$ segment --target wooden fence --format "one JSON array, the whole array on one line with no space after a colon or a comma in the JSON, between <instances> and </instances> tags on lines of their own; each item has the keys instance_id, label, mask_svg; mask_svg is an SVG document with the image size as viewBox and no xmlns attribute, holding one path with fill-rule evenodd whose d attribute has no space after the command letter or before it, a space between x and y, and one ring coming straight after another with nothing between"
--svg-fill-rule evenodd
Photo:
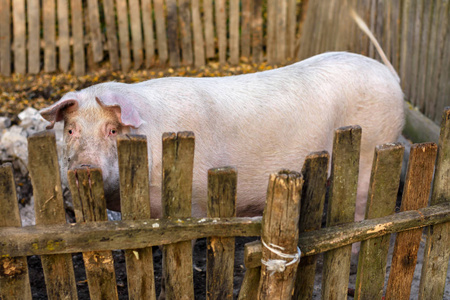
<instances>
[{"instance_id":1,"label":"wooden fence","mask_svg":"<svg viewBox=\"0 0 450 300\"><path fill-rule=\"evenodd\" d=\"M49 298L77 299L71 253L82 252L84 260L91 299L118 299L111 249L125 249L129 295L130 299L156 299L151 245L163 245L164 271L166 275L166 295L168 299L194 299L191 239L207 237L207 299L232 299L233 286L234 236L261 236L267 245L262 247L260 241L246 245L245 263L247 270L238 299L290 299L293 290L297 299L311 299L317 254L324 252L322 298L346 299L350 264L351 243L361 241L355 299L380 299L383 291L390 234L397 232L385 299L408 299L423 227L428 226L420 288L419 299L442 299L450 253L450 189L450 107L443 114L439 146L433 143L416 144L412 147L400 212L394 214L404 148L399 144L388 144L376 147L365 221L353 223L358 170L361 130L359 126L342 127L336 131L333 149L326 228L320 229L327 182L329 155L325 152L313 153L307 157L301 173L285 171L270 176L264 218L235 218L236 170L229 167L210 170L208 174L208 217L200 219L190 218L194 140L192 132L163 134L163 158L162 219L150 219L148 171L146 138L142 136L123 136L118 138L119 163L122 209L122 221L107 222L101 170L80 168L68 174L77 223L66 225L54 133L50 132L39 133L29 138L29 170L34 189L36 226L21 227L11 165L0 166L0 299L31 299L26 256L40 254ZM286 266L279 265L275 274L267 262L281 258L276 254L276 246L291 255ZM300 263L296 262L297 244L302 250Z\"/></svg>"}]
</instances>

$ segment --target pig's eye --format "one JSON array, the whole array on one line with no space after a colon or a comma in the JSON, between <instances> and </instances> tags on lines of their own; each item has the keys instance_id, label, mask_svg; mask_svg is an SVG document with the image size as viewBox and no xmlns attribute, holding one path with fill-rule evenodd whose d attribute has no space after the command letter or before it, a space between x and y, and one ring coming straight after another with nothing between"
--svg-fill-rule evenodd
<instances>
[{"instance_id":1,"label":"pig's eye","mask_svg":"<svg viewBox=\"0 0 450 300\"><path fill-rule=\"evenodd\" d=\"M68 132L69 135L73 135L73 130L69 129Z\"/></svg>"},{"instance_id":2,"label":"pig's eye","mask_svg":"<svg viewBox=\"0 0 450 300\"><path fill-rule=\"evenodd\" d=\"M115 129L110 129L109 132L109 136L116 136L117 134L117 130Z\"/></svg>"}]
</instances>

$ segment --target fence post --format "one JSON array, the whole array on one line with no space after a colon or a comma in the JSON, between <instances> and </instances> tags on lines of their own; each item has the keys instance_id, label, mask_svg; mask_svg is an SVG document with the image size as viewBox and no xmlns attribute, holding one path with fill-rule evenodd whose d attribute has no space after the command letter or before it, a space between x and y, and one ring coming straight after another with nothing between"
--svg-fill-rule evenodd
<instances>
[{"instance_id":1,"label":"fence post","mask_svg":"<svg viewBox=\"0 0 450 300\"><path fill-rule=\"evenodd\" d=\"M276 174L271 174L270 176L267 194L266 206L264 211L262 229L262 258L261 277L259 285L258 299L291 299L295 281L297 268L300 257L298 250L298 227L300 208L300 199L303 182L302 174L284 170Z\"/></svg>"},{"instance_id":2,"label":"fence post","mask_svg":"<svg viewBox=\"0 0 450 300\"><path fill-rule=\"evenodd\" d=\"M68 177L77 223L90 222L107 221L106 203L104 195L102 173L100 169L91 169L86 167L68 171ZM90 251L88 252L83 252L83 257L89 289L90 299L118 299L118 295L114 267L114 263L111 251Z\"/></svg>"},{"instance_id":3,"label":"fence post","mask_svg":"<svg viewBox=\"0 0 450 300\"><path fill-rule=\"evenodd\" d=\"M400 211L416 210L427 206L430 192L437 150L436 144L432 143L426 143L422 144L414 144L411 148L410 156ZM397 233L391 266L386 292L386 300L393 299L408 299L410 296L411 286L417 259L417 255L423 230L420 228Z\"/></svg>"},{"instance_id":4,"label":"fence post","mask_svg":"<svg viewBox=\"0 0 450 300\"><path fill-rule=\"evenodd\" d=\"M28 158L29 162L28 166L33 187L33 191L35 199L35 205L36 225L42 225L65 224L66 222L60 176L60 171L58 162L55 135L53 131L45 131L34 134L28 138ZM41 258L46 283L48 299L77 299L77 293L72 261L72 256L69 254L57 254L55 255L42 255Z\"/></svg>"},{"instance_id":5,"label":"fence post","mask_svg":"<svg viewBox=\"0 0 450 300\"><path fill-rule=\"evenodd\" d=\"M8 300L11 299L32 299L28 272L27 257L0 257L0 299ZM10 227L14 226L21 227L21 222L17 199L12 166L10 163L0 166L0 207L2 208L0 211L0 227Z\"/></svg>"},{"instance_id":6,"label":"fence post","mask_svg":"<svg viewBox=\"0 0 450 300\"><path fill-rule=\"evenodd\" d=\"M448 248L450 244L450 222L440 224L431 226L427 229L427 240L424 253L424 259L422 268L422 272L419 290L419 299L442 299L445 288L446 277L450 252ZM441 129L433 187L430 206L448 202L450 198L450 190L449 186L450 178L450 107L446 107L442 117Z\"/></svg>"},{"instance_id":7,"label":"fence post","mask_svg":"<svg viewBox=\"0 0 450 300\"><path fill-rule=\"evenodd\" d=\"M233 299L233 279L234 263L235 241L235 237L209 237L207 240L207 275L206 282L207 288L206 293L207 299ZM211 169L208 172L208 203L207 216L212 218L217 217L236 217L236 211L235 207L236 203L237 174L235 169L231 167Z\"/></svg>"},{"instance_id":8,"label":"fence post","mask_svg":"<svg viewBox=\"0 0 450 300\"><path fill-rule=\"evenodd\" d=\"M359 166L361 135L361 127L357 126L349 126L337 129L335 133L332 156L330 193L328 205L327 222L327 227L353 222L354 218ZM347 299L348 284L350 269L351 250L352 246L348 245L337 249L326 252L324 256L322 286L322 299Z\"/></svg>"},{"instance_id":9,"label":"fence post","mask_svg":"<svg viewBox=\"0 0 450 300\"><path fill-rule=\"evenodd\" d=\"M147 140L145 136L133 135L124 135L117 138L117 144L119 165L120 183L120 193L122 220L129 220L150 219L151 215L150 202ZM146 248L125 250L126 265L127 271L128 291L130 299L156 299L153 262L152 247Z\"/></svg>"},{"instance_id":10,"label":"fence post","mask_svg":"<svg viewBox=\"0 0 450 300\"><path fill-rule=\"evenodd\" d=\"M192 181L193 170L194 148L195 141L193 132L179 132L178 134L172 133L164 133L162 139L163 148L162 165L162 209L164 218L185 218L191 216ZM192 249L191 240L163 246L163 270L166 281L165 291L167 299L194 299L192 254Z\"/></svg>"},{"instance_id":11,"label":"fence post","mask_svg":"<svg viewBox=\"0 0 450 300\"><path fill-rule=\"evenodd\" d=\"M246 269L243 281L241 287L238 299L241 300L250 300L257 299L259 282L261 277L261 242L258 240L252 242L246 243L244 249L244 264Z\"/></svg>"}]
</instances>

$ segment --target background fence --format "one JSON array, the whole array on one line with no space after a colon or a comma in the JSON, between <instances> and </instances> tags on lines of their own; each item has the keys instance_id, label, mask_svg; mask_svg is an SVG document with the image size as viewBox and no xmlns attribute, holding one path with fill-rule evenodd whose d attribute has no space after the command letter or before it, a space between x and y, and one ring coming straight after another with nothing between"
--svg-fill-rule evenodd
<instances>
[{"instance_id":1,"label":"background fence","mask_svg":"<svg viewBox=\"0 0 450 300\"><path fill-rule=\"evenodd\" d=\"M118 299L111 249L125 249L129 299L155 299L152 246L162 244L167 299L193 299L193 272L191 240L208 236L206 287L210 299L232 299L233 292L234 236L261 236L263 241L283 247L283 252L296 253L297 244L302 250L302 259L273 274L263 261L280 258L259 242L247 244L245 263L247 270L238 299L290 299L294 290L296 299L311 299L317 255L324 252L322 289L322 298L347 299L351 244L362 240L354 299L380 299L383 294L390 234L397 232L385 299L409 299L423 227L428 226L418 299L443 299L449 258L450 200L450 107L443 114L439 145L432 143L414 144L411 150L400 212L396 214L395 209L404 149L400 144L388 144L376 147L368 197L366 220L353 224L355 206L361 133L359 125L336 129L333 148L326 228L320 229L327 187L329 154L325 152L313 153L307 157L301 173L285 171L270 175L265 212L262 218L235 218L236 170L232 168L211 169L208 173L208 218L190 219L194 144L194 135L188 132L163 134L163 178L162 197L163 219L150 219L148 165L142 162L147 154L146 138L141 136L122 136L118 138L118 149L122 210L122 221L106 222L106 208L101 170L85 168L69 171L68 175L77 224L66 224L54 132L37 133L29 138L29 168L35 199L36 226L21 227L11 165L0 166L0 296L4 299L31 299L30 285L26 256L40 254L49 298L77 299L77 295L71 253L82 252L91 299Z\"/></svg>"},{"instance_id":2,"label":"background fence","mask_svg":"<svg viewBox=\"0 0 450 300\"><path fill-rule=\"evenodd\" d=\"M449 1L444 0L282 0L72 0L0 0L0 74L8 77L12 71L21 74L36 74L40 72L74 72L77 76L95 68L99 63L108 61L110 68L126 71L130 69L151 68L156 64L173 66L186 65L203 66L208 59L218 60L222 63L238 64L241 58L257 63L265 60L271 64L280 64L301 59L329 50L346 50L359 53L372 57L377 57L376 52L366 36L359 30L349 16L347 2L351 4L367 22L400 75L406 99L416 106L432 120L439 124L440 113L445 106L450 105L450 58Z\"/></svg>"}]
</instances>

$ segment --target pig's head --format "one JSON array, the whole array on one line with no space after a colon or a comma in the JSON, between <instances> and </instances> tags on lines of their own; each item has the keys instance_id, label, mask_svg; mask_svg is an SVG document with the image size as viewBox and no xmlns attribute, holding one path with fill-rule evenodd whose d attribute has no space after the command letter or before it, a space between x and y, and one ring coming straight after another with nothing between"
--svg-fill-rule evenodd
<instances>
[{"instance_id":1,"label":"pig's head","mask_svg":"<svg viewBox=\"0 0 450 300\"><path fill-rule=\"evenodd\" d=\"M98 167L102 169L104 182L105 196L108 208L116 211L120 210L119 173L116 140L118 134L127 133L133 128L137 128L144 123L133 103L133 98L138 96L126 91L108 90L98 85L76 92L71 92L49 107L40 111L42 117L51 123L46 129L52 129L56 121L64 121L64 143L63 156L61 160L61 173L63 182L67 185L67 171L82 166Z\"/></svg>"}]
</instances>

